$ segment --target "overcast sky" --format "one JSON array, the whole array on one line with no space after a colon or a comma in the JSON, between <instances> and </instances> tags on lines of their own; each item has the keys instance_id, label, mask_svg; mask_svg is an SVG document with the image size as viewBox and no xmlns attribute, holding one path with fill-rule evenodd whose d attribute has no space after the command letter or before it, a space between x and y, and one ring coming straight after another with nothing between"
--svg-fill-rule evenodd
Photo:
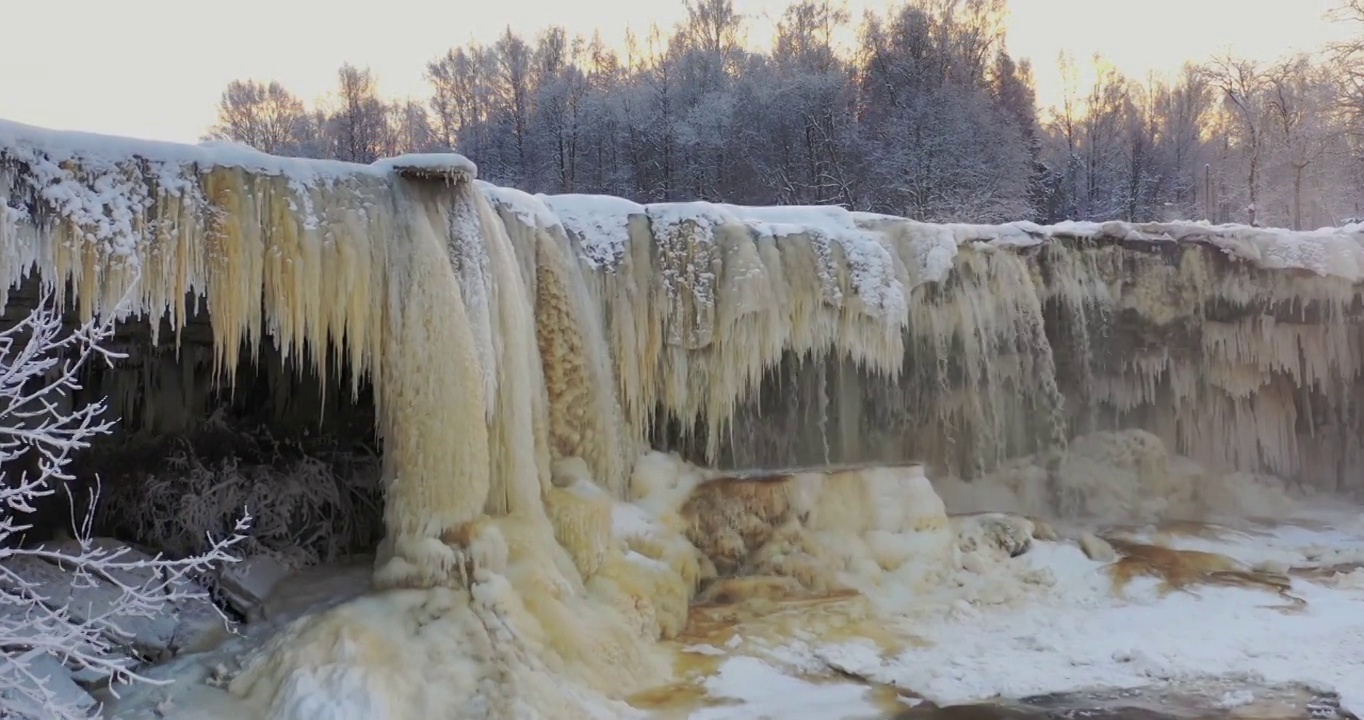
<instances>
[{"instance_id":1,"label":"overcast sky","mask_svg":"<svg viewBox=\"0 0 1364 720\"><path fill-rule=\"evenodd\" d=\"M0 43L0 118L44 126L179 141L195 141L214 120L214 106L225 84L235 78L276 79L305 100L314 100L329 91L341 62L372 67L386 96L425 97L427 89L422 78L425 62L470 39L491 40L509 23L528 38L550 23L586 34L599 27L608 41L619 41L628 25L641 33L652 22L669 25L682 15L681 0L233 0L224 3L199 0L10 0L4 10L5 37ZM1055 58L1063 48L1082 61L1099 51L1130 75L1144 77L1149 70L1164 71L1226 49L1254 57L1273 58L1295 49L1311 49L1349 29L1331 24L1322 16L1340 0L1011 0L1009 44L1013 54L1034 59L1041 101L1054 102L1060 90ZM753 17L753 40L761 44L772 21L786 4L783 0L734 0L739 11ZM885 7L885 0L848 0L855 18L866 7Z\"/></svg>"}]
</instances>

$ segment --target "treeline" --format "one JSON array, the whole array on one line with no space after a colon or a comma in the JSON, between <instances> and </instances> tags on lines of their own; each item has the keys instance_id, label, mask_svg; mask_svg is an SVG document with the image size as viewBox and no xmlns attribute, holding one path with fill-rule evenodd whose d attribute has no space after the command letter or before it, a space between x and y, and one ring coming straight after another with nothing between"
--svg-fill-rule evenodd
<instances>
[{"instance_id":1,"label":"treeline","mask_svg":"<svg viewBox=\"0 0 1364 720\"><path fill-rule=\"evenodd\" d=\"M343 65L334 97L313 110L275 82L233 81L224 93L212 137L234 139L273 153L365 162L403 152L455 149L478 162L481 178L535 192L607 193L644 201L699 199L749 204L832 204L935 221L1200 218L1300 227L1338 224L1359 212L1364 105L1354 46L1269 64L1234 57L1186 68L1175 78L1138 80L1122 76L1094 57L1097 79L1090 88L1078 87L1075 62L1062 56L1066 90L1059 108L1038 111L1031 67L1007 53L1004 0L912 0L886 15L868 13L859 24L853 49L840 53L836 40L852 21L832 0L798 0L780 17L770 49L758 52L746 43L746 23L728 0L686 0L687 18L669 31L653 27L644 39L628 35L623 51L552 27L530 41L508 29L494 44L454 48L425 68L433 93L427 102L386 103L370 71Z\"/></svg>"}]
</instances>

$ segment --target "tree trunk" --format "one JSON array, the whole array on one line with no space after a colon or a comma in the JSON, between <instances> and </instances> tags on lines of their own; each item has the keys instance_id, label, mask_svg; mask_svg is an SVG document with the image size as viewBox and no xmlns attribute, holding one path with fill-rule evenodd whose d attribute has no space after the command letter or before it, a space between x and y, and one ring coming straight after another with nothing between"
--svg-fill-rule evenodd
<instances>
[{"instance_id":1,"label":"tree trunk","mask_svg":"<svg viewBox=\"0 0 1364 720\"><path fill-rule=\"evenodd\" d=\"M1294 207L1293 211L1294 225L1294 230L1303 230L1302 213L1302 192L1303 174L1306 166L1295 166L1294 189Z\"/></svg>"}]
</instances>

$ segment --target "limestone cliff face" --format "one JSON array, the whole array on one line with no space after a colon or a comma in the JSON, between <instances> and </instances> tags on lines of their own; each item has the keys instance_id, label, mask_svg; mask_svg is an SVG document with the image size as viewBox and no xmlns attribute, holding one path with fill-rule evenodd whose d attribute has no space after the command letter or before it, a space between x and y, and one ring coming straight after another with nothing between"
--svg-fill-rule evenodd
<instances>
[{"instance_id":1,"label":"limestone cliff face","mask_svg":"<svg viewBox=\"0 0 1364 720\"><path fill-rule=\"evenodd\" d=\"M1104 430L1142 428L1157 434L1170 449L1215 468L1272 474L1326 490L1351 489L1361 471L1359 414L1361 337L1360 287L1349 279L1320 276L1302 269L1266 269L1207 242L1157 243L1110 238L1057 237L1040 246L999 250L963 249L947 279L913 291L920 322L908 324L903 374L897 378L867 372L828 354L812 363L788 356L763 380L759 401L746 404L736 413L734 435L721 452L722 462L742 466L801 463L923 460L940 473L971 476L991 470L1005 459L1042 450L1062 439ZM689 438L660 437L699 459L701 451Z\"/></svg>"},{"instance_id":2,"label":"limestone cliff face","mask_svg":"<svg viewBox=\"0 0 1364 720\"><path fill-rule=\"evenodd\" d=\"M645 441L728 469L870 462L926 461L936 473L972 477L988 472L1007 459L1063 446L1068 438L1105 430L1142 428L1157 434L1171 450L1221 470L1271 474L1326 490L1347 489L1361 469L1357 403L1361 362L1360 236L1351 229L1300 233L1208 224L940 226L824 208L742 208L704 204L630 207L600 198L515 196L507 190L485 188L510 226L535 218L574 245L606 326L626 419Z\"/></svg>"}]
</instances>

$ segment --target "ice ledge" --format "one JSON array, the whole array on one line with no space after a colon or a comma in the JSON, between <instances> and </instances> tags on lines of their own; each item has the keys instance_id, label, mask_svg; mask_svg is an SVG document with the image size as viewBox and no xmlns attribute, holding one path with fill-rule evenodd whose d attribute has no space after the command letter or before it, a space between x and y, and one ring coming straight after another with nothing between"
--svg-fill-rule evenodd
<instances>
[{"instance_id":1,"label":"ice ledge","mask_svg":"<svg viewBox=\"0 0 1364 720\"><path fill-rule=\"evenodd\" d=\"M163 166L232 167L266 175L281 175L300 180L336 179L359 174L380 176L388 172L384 168L332 160L280 157L261 152L240 143L213 141L196 145L136 139L82 132L51 130L0 119L0 157L25 162L43 161L56 164L73 163L89 170L109 169L136 159Z\"/></svg>"},{"instance_id":2,"label":"ice ledge","mask_svg":"<svg viewBox=\"0 0 1364 720\"><path fill-rule=\"evenodd\" d=\"M372 167L390 171L404 177L423 180L472 181L477 177L477 165L465 156L453 153L416 153L381 159L374 162Z\"/></svg>"},{"instance_id":3,"label":"ice ledge","mask_svg":"<svg viewBox=\"0 0 1364 720\"><path fill-rule=\"evenodd\" d=\"M870 248L867 230L879 235L897 228L927 242L926 278L942 275L959 245L1024 247L1067 238L1137 242L1201 242L1217 247L1228 255L1268 269L1297 270L1358 282L1364 279L1364 225L1302 232L1190 221L1150 224L1067 222L1048 227L1022 222L1001 225L927 224L893 216L851 212L835 207L746 207L700 203L672 203L641 206L619 198L576 195L540 196L534 206L522 208L540 225L547 225L551 215L586 241L584 245L596 265L609 266L618 261L628 240L628 216L638 213L673 223L689 220L705 226L735 221L774 236L816 233L854 248ZM214 142L195 145L143 140L81 132L50 130L0 119L0 164L7 159L29 167L46 199L67 208L77 200L95 225L104 225L108 209L120 205L118 178L130 161L145 161L163 191L176 192L185 182L189 170L228 166L266 175L281 175L305 184L361 175L450 181L473 180L477 175L477 165L460 154L410 154L363 164L268 155L238 143ZM484 192L506 203L525 206L528 196L489 192L492 186L484 186ZM82 180L73 175L67 164L83 167Z\"/></svg>"},{"instance_id":4,"label":"ice ledge","mask_svg":"<svg viewBox=\"0 0 1364 720\"><path fill-rule=\"evenodd\" d=\"M944 280L959 249L1028 248L1058 241L1085 241L1143 245L1196 244L1215 248L1228 256L1270 270L1298 271L1356 282L1364 281L1364 224L1305 231L1192 221L1149 223L1067 221L1048 226L1025 221L994 225L957 223L933 224L890 215L848 211L834 206L749 207L698 202L641 205L616 197L592 195L530 195L480 182L480 187L489 199L529 226L545 228L560 226L580 240L582 259L593 269L613 267L620 262L630 241L629 226L631 216L647 216L651 225L674 225L688 221L709 229L722 224L745 225L761 235L780 239L796 235L817 236L837 242L847 252L869 259L880 252L877 247L898 237L908 238L920 257L922 280Z\"/></svg>"},{"instance_id":5,"label":"ice ledge","mask_svg":"<svg viewBox=\"0 0 1364 720\"><path fill-rule=\"evenodd\" d=\"M68 162L92 169L110 168L134 159L167 166L234 167L266 175L281 175L300 180L324 180L359 175L383 176L394 172L402 176L430 179L471 180L477 176L477 166L466 157L454 153L432 154L409 154L379 160L369 165L332 160L284 157L267 154L240 143L225 141L208 141L196 145L137 139L74 131L51 130L0 119L0 156L24 162L44 161L60 165Z\"/></svg>"}]
</instances>

